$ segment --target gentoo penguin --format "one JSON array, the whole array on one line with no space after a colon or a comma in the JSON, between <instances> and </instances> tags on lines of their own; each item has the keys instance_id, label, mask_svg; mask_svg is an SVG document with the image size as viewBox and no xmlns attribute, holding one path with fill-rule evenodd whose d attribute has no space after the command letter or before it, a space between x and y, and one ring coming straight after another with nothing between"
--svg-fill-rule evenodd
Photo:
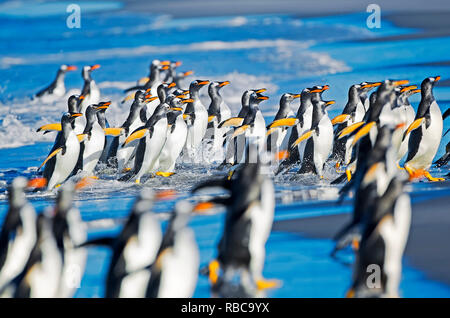
<instances>
[{"instance_id":1,"label":"gentoo penguin","mask_svg":"<svg viewBox=\"0 0 450 318\"><path fill-rule=\"evenodd\" d=\"M116 158L118 171L120 173L126 165L135 154L136 149L138 142L131 142L124 147L120 147L135 129L144 125L147 120L145 108L147 104L156 100L157 96L152 96L143 91L137 91L135 95L134 101L130 107L130 110L127 118L124 123L120 126L122 133L121 133L113 139L108 157L111 158Z\"/></svg>"},{"instance_id":2,"label":"gentoo penguin","mask_svg":"<svg viewBox=\"0 0 450 318\"><path fill-rule=\"evenodd\" d=\"M113 238L102 238L89 241L84 244L84 246L95 245L103 245L112 249L112 255L106 279L105 293L105 297L110 298L140 298L145 297L146 289L150 276L150 272L146 267L154 263L162 238L161 228L157 219L151 211L155 200L159 197L149 188L143 188L134 204L131 212L119 235Z\"/></svg>"},{"instance_id":3,"label":"gentoo penguin","mask_svg":"<svg viewBox=\"0 0 450 318\"><path fill-rule=\"evenodd\" d=\"M243 94L241 98L241 108L239 112L237 117L233 117L221 122L218 127L220 128L236 127L241 125L250 107L250 95L254 92L261 94L266 91L265 87L260 89L252 89L246 90ZM240 135L235 138L231 139L234 130L228 130L225 142L226 144L226 152L224 161L220 166L232 165L241 161L241 158L237 158L236 145L239 144L243 144L245 137L242 135Z\"/></svg>"},{"instance_id":4,"label":"gentoo penguin","mask_svg":"<svg viewBox=\"0 0 450 318\"><path fill-rule=\"evenodd\" d=\"M171 108L167 115L168 123L166 142L162 150L159 160L159 170L157 174L161 176L169 176L174 173L176 160L179 157L187 139L187 126L182 116L183 112L182 106L192 100L188 99L172 98L170 102Z\"/></svg>"},{"instance_id":5,"label":"gentoo penguin","mask_svg":"<svg viewBox=\"0 0 450 318\"><path fill-rule=\"evenodd\" d=\"M188 201L180 201L175 204L175 209L165 232L155 261L151 268L151 273L146 292L146 297L155 298L187 298L192 297L196 286L198 276L200 259L198 246L195 240L194 232L186 226L189 220L189 215L193 207Z\"/></svg>"},{"instance_id":6,"label":"gentoo penguin","mask_svg":"<svg viewBox=\"0 0 450 318\"><path fill-rule=\"evenodd\" d=\"M231 83L228 81L224 81L222 82L211 82L208 88L208 93L211 99L211 102L208 109L208 127L205 136L205 140L212 140L212 145L213 153L218 153L222 156L222 149L224 142L224 135L228 130L226 127L218 128L219 124L223 121L229 119L231 116L231 111L229 107L225 102L220 94L220 90L225 86Z\"/></svg>"},{"instance_id":7,"label":"gentoo penguin","mask_svg":"<svg viewBox=\"0 0 450 318\"><path fill-rule=\"evenodd\" d=\"M436 166L439 167L445 166L449 161L450 159L450 142L448 143L447 143L445 151L447 152L440 158L435 162ZM449 115L450 117L450 107L443 115L443 120L445 120ZM450 130L449 128L449 131L448 129L444 135L445 136Z\"/></svg>"},{"instance_id":8,"label":"gentoo penguin","mask_svg":"<svg viewBox=\"0 0 450 318\"><path fill-rule=\"evenodd\" d=\"M318 94L318 99L322 99L320 95L329 88L328 84L324 86L315 86L312 88L307 88L303 89L300 98L300 106L297 112L295 122L287 122L286 126L290 126L281 146L281 150L286 150L289 154L287 158L281 162L275 174L277 174L290 168L294 164L302 161L305 147L305 143L299 143L296 147L291 147L302 135L311 129L313 106L311 99L314 94Z\"/></svg>"},{"instance_id":9,"label":"gentoo penguin","mask_svg":"<svg viewBox=\"0 0 450 318\"><path fill-rule=\"evenodd\" d=\"M96 64L91 66L84 66L82 70L82 75L84 82L83 88L82 89L81 94L84 98L81 103L78 112L84 114L86 109L89 105L99 103L100 99L100 91L94 80L92 79L91 74L93 70L100 68L100 64Z\"/></svg>"},{"instance_id":10,"label":"gentoo penguin","mask_svg":"<svg viewBox=\"0 0 450 318\"><path fill-rule=\"evenodd\" d=\"M288 129L287 127L278 127L279 123L281 125L285 122L287 122L291 120L295 120L295 115L292 110L290 105L293 100L301 96L301 94L286 93L281 96L279 104L279 109L274 118L274 120L267 128L267 151L275 153L280 149L282 142L286 136Z\"/></svg>"},{"instance_id":11,"label":"gentoo penguin","mask_svg":"<svg viewBox=\"0 0 450 318\"><path fill-rule=\"evenodd\" d=\"M57 139L48 156L38 169L45 165L43 176L47 181L47 189L50 190L62 183L68 178L74 169L77 162L80 150L80 146L79 141L71 125L75 118L83 115L80 113L65 113L61 119L61 125L62 129L61 138Z\"/></svg>"},{"instance_id":12,"label":"gentoo penguin","mask_svg":"<svg viewBox=\"0 0 450 318\"><path fill-rule=\"evenodd\" d=\"M44 212L39 214L35 223L37 236L34 244L25 266L21 272L8 284L0 288L0 293L3 297L24 298L54 298L58 297L58 290L60 285L62 266L62 258L57 246L57 243L52 230L52 208L48 207Z\"/></svg>"},{"instance_id":13,"label":"gentoo penguin","mask_svg":"<svg viewBox=\"0 0 450 318\"><path fill-rule=\"evenodd\" d=\"M415 113L414 109L410 103L408 97L416 93L418 93L422 90L416 88L418 87L413 85L411 86L401 87L397 87L398 91L397 96L396 105L393 110L395 116L398 118L399 122L404 123L403 135L407 129L413 122L415 117ZM408 151L409 135L402 140L400 140L400 145L398 145L398 150L397 161L399 161L405 156Z\"/></svg>"},{"instance_id":14,"label":"gentoo penguin","mask_svg":"<svg viewBox=\"0 0 450 318\"><path fill-rule=\"evenodd\" d=\"M259 103L270 98L258 93L252 93L250 96L250 106L241 126L237 127L232 134L231 139L235 138L240 135L244 135L245 137L242 143L237 142L236 146L237 158L242 158L239 163L247 162L250 163L254 163L257 161L258 155L262 154L265 149L266 125L263 115L259 108Z\"/></svg>"},{"instance_id":15,"label":"gentoo penguin","mask_svg":"<svg viewBox=\"0 0 450 318\"><path fill-rule=\"evenodd\" d=\"M366 106L365 103L369 104L369 100L367 97L367 93L372 89L381 85L381 82L376 82L372 83L362 82L364 83L352 85L349 89L347 103L343 110L342 114L332 119L332 124L337 126L335 137L345 128L355 123L362 121L368 109L369 105ZM334 144L332 157L337 161L337 166L339 166L345 162L349 162L351 154L351 144L353 140L352 138L343 138L335 140Z\"/></svg>"},{"instance_id":16,"label":"gentoo penguin","mask_svg":"<svg viewBox=\"0 0 450 318\"><path fill-rule=\"evenodd\" d=\"M349 297L399 297L398 290L401 278L402 268L402 258L405 246L408 238L411 220L411 205L409 195L403 192L403 187L406 181L396 177L390 183L386 191L379 199L374 201L374 204L363 225L361 242L357 253L353 271L352 285L346 296Z\"/></svg>"},{"instance_id":17,"label":"gentoo penguin","mask_svg":"<svg viewBox=\"0 0 450 318\"><path fill-rule=\"evenodd\" d=\"M436 82L440 80L440 76L426 78L421 85L421 99L414 122L408 128L404 135L411 134L408 145L408 153L404 167L412 177L426 176L429 181L443 181L443 178L434 178L427 170L431 165L436 154L442 137L443 125L442 113L433 95L433 88Z\"/></svg>"},{"instance_id":18,"label":"gentoo penguin","mask_svg":"<svg viewBox=\"0 0 450 318\"><path fill-rule=\"evenodd\" d=\"M85 117L87 118L86 125L82 134L77 136L81 139L80 144L80 148L78 161L73 173L76 173L80 170L88 174L92 174L103 152L105 144L105 134L104 129L99 125L97 114L100 110L107 109L112 102L100 102L99 104L87 106Z\"/></svg>"},{"instance_id":19,"label":"gentoo penguin","mask_svg":"<svg viewBox=\"0 0 450 318\"><path fill-rule=\"evenodd\" d=\"M145 125L135 130L125 141L124 146L137 139L140 139L137 147L136 152L133 170L121 178L120 180L125 181L133 178L138 185L139 185L141 177L147 173L156 172L159 165L159 158L166 141L168 126L167 113L170 108L168 104L164 103L158 106L151 117L147 121Z\"/></svg>"},{"instance_id":20,"label":"gentoo penguin","mask_svg":"<svg viewBox=\"0 0 450 318\"><path fill-rule=\"evenodd\" d=\"M79 106L84 97L81 95L71 95L68 100L68 112L72 114L78 112ZM57 131L61 132L61 123L54 123L50 124L47 124L42 126L37 129L37 132L43 131L44 133L45 134L51 131ZM76 134L80 134L84 130L85 122L80 120L81 117L77 117L72 123L72 127L74 130ZM61 136L57 136L58 139Z\"/></svg>"},{"instance_id":21,"label":"gentoo penguin","mask_svg":"<svg viewBox=\"0 0 450 318\"><path fill-rule=\"evenodd\" d=\"M61 65L56 75L55 79L50 85L36 93L34 97L41 98L53 97L58 98L64 96L66 92L64 80L65 80L65 76L67 72L71 71L75 71L77 68L76 66L68 65Z\"/></svg>"},{"instance_id":22,"label":"gentoo penguin","mask_svg":"<svg viewBox=\"0 0 450 318\"><path fill-rule=\"evenodd\" d=\"M333 254L347 245L355 239L359 240L359 232L355 234L356 227L360 225L364 217L375 203L384 193L390 182L397 172L396 161L397 150L392 144L392 137L397 131L401 134L403 125L399 125L394 128L386 125L380 128L374 147L370 149L370 152L366 158L366 162L359 162L360 169L355 174L351 181L340 190L341 200L350 189L355 189L355 195L352 221L347 225L335 236L336 244Z\"/></svg>"},{"instance_id":23,"label":"gentoo penguin","mask_svg":"<svg viewBox=\"0 0 450 318\"><path fill-rule=\"evenodd\" d=\"M113 140L115 138L113 133L109 133L112 129L110 126L106 117L106 112L107 108L101 108L97 113L97 119L100 126L105 132L105 145L102 153L100 157L99 162L103 163L107 163L109 151ZM121 130L120 133L122 132Z\"/></svg>"},{"instance_id":24,"label":"gentoo penguin","mask_svg":"<svg viewBox=\"0 0 450 318\"><path fill-rule=\"evenodd\" d=\"M265 257L265 245L270 233L273 221L275 202L274 186L270 178L262 172L262 164L259 160L257 163L242 164L231 179L215 179L203 182L194 187L192 193L205 188L220 187L229 192L228 196L215 197L208 202L226 206L225 221L221 238L219 242L217 259L211 262L209 266L209 277L214 290L226 297L246 296L253 295L257 289L275 288L279 282L264 279L262 275ZM227 291L237 275L240 279L240 289L243 294L228 295Z\"/></svg>"},{"instance_id":25,"label":"gentoo penguin","mask_svg":"<svg viewBox=\"0 0 450 318\"><path fill-rule=\"evenodd\" d=\"M311 100L313 104L313 112L312 116L311 129L298 138L291 147L295 147L302 141L307 140L299 173L314 173L323 178L323 171L325 163L331 154L333 145L333 129L331 121L326 110L326 107L335 103L335 101L323 101L316 96L313 96Z\"/></svg>"},{"instance_id":26,"label":"gentoo penguin","mask_svg":"<svg viewBox=\"0 0 450 318\"><path fill-rule=\"evenodd\" d=\"M187 116L188 134L185 147L186 153L189 157L193 157L201 145L201 144L206 132L208 121L208 115L207 111L205 107L202 103L200 99L199 92L201 88L210 82L206 80L196 80L191 83L189 89L189 98L193 100L193 102L188 103L184 113Z\"/></svg>"},{"instance_id":27,"label":"gentoo penguin","mask_svg":"<svg viewBox=\"0 0 450 318\"><path fill-rule=\"evenodd\" d=\"M16 177L8 187L9 208L0 231L0 289L22 271L28 259L30 253L36 241L36 214L32 205L27 202L25 194L25 190L27 186L27 180L23 177Z\"/></svg>"},{"instance_id":28,"label":"gentoo penguin","mask_svg":"<svg viewBox=\"0 0 450 318\"><path fill-rule=\"evenodd\" d=\"M84 273L87 255L86 249L78 246L86 241L87 236L86 232L86 228L82 221L80 213L78 209L74 207L72 203L76 188L75 184L69 181L61 187L58 193L53 219L52 226L53 234L55 238L58 249L61 255L63 264L61 272L61 276L60 285L57 293L60 298L71 298L80 286L81 279Z\"/></svg>"}]
</instances>

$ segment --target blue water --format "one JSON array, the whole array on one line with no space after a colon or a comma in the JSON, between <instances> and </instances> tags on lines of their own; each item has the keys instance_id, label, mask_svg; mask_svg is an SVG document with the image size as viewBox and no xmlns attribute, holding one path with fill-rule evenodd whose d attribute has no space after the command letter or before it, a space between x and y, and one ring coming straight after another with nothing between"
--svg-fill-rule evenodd
<instances>
[{"instance_id":1,"label":"blue water","mask_svg":"<svg viewBox=\"0 0 450 318\"><path fill-rule=\"evenodd\" d=\"M428 66L423 63L446 61L450 45L450 38L438 38L381 42L360 41L378 37L413 33L421 30L399 29L383 19L381 29L366 29L366 13L303 19L288 15L265 15L175 19L171 17L127 12L119 2L93 2L81 5L82 17L80 29L67 29L66 22L66 2L39 3L14 1L13 6L0 3L0 222L6 213L5 189L8 182L17 175L32 176L51 148L52 134L43 136L34 131L40 125L58 120L67 107L64 100L46 104L30 102L28 97L51 81L59 65L65 63L79 66L98 63L103 66L92 75L101 88L104 99L114 101L106 115L112 125L122 123L129 105L117 103L123 96L122 89L134 84L137 78L147 75L149 62L156 58L182 61L181 70L195 70L196 78L230 80L232 84L223 90L223 96L234 112L239 110L241 92L250 87L267 87L270 100L261 107L268 123L274 115L280 95L285 92L300 92L302 88L325 83L331 87L323 97L337 100L330 112L330 116L338 115L346 101L348 87L353 83L387 78L406 79L418 85L425 76L440 75L446 80L449 66L443 65ZM312 239L292 234L273 232L268 241L265 276L282 280L284 286L268 293L269 297L342 297L350 284L351 268L328 257L333 245L329 240ZM118 232L140 187L121 183L100 175L100 180L76 196L75 204L80 210L84 221L89 222L89 237ZM334 204L338 188L328 185L336 175L331 169L324 182L311 176L295 181L282 177L275 179L277 197L276 220L351 212L350 201L339 207ZM425 273L409 265L405 259L400 295L407 297L450 297L450 287L428 279ZM91 248L87 268L76 297L102 297L103 281L110 252L103 248ZM200 248L202 265L213 257L221 228L223 213L194 217L191 223ZM188 196L187 190L197 181L210 175L221 174L212 166L201 165L193 168L181 166L177 175L167 180L153 179L148 184L157 189L176 188L181 199ZM421 182L408 187L414 201L449 195L448 183L436 184ZM29 195L37 211L52 203L55 193ZM78 71L66 76L66 87L72 94L80 90L82 82ZM450 97L450 88L437 85L435 95L444 110ZM195 297L209 297L208 282L200 276ZM170 210L174 201L156 204L155 211L162 214ZM442 155L449 136L443 139L437 156ZM448 172L448 168L432 170L438 176ZM420 97L415 95L410 100L416 108ZM450 127L447 120L444 130ZM206 105L209 98L203 96Z\"/></svg>"}]
</instances>

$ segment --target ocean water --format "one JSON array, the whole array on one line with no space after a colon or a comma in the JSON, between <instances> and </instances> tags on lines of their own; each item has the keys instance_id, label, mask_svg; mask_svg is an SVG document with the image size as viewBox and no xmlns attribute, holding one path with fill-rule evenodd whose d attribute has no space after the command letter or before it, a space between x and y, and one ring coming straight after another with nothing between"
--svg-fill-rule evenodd
<instances>
[{"instance_id":1,"label":"ocean water","mask_svg":"<svg viewBox=\"0 0 450 318\"><path fill-rule=\"evenodd\" d=\"M101 88L102 100L111 100L112 104L106 113L111 126L121 124L127 116L130 103L122 104L123 90L147 74L150 61L156 58L182 61L181 71L195 70L194 79L229 80L232 84L222 89L222 95L235 114L239 110L241 94L247 88L266 87L270 100L260 106L268 124L276 112L280 95L285 92L299 92L305 87L324 84L331 85L324 98L337 100L329 112L331 117L339 114L346 102L348 87L355 82L381 80L386 78L407 79L418 85L424 77L439 75L446 79L450 67L444 63L450 44L450 38L440 38L376 42L366 41L379 37L419 32L421 30L401 29L383 20L381 29L368 29L365 25L366 13L303 19L288 15L262 15L175 19L166 15L155 15L127 12L119 1L81 3L81 29L69 29L66 25L66 2L36 3L29 1L9 1L0 5L0 223L7 211L6 186L16 175L32 177L51 149L54 134L38 134L35 129L44 124L57 121L66 109L66 98L48 103L30 100L30 96L51 82L60 64L89 65L99 63L101 68L93 72L93 77ZM268 293L268 297L342 297L350 284L351 268L328 257L333 246L332 241L313 239L283 232L273 232L268 240L265 277L283 280L283 286ZM351 212L349 200L339 207L334 202L339 188L328 185L337 175L329 166L324 181L312 176L293 178L295 172L275 179L277 204L275 220L284 220ZM119 231L140 188L135 185L115 181L113 176L100 175L100 179L78 194L75 202L88 226L90 238ZM203 179L224 174L211 164L186 165L181 164L174 177L150 179L146 185L158 189L176 189L180 198L188 198L190 188ZM405 258L401 292L406 297L450 297L450 287L428 279L425 273L411 266ZM194 217L191 222L201 253L201 263L206 264L214 255L222 225L223 211L218 210L217 214ZM103 282L110 252L103 248L90 248L87 268L76 297L102 297ZM448 183L433 183L421 182L407 187L415 201L449 194ZM53 203L55 192L30 194L29 199L38 211ZM82 84L80 70L66 75L67 96L80 91ZM450 99L450 88L437 85L433 92L443 108ZM174 201L159 202L155 207L163 226ZM206 297L210 295L206 278L200 276L195 297ZM448 135L442 141L437 157L442 155L448 141ZM437 177L448 172L448 168L431 170ZM201 97L205 105L210 105L205 88ZM415 95L409 99L416 108L420 97ZM450 128L447 120L443 131Z\"/></svg>"}]
</instances>

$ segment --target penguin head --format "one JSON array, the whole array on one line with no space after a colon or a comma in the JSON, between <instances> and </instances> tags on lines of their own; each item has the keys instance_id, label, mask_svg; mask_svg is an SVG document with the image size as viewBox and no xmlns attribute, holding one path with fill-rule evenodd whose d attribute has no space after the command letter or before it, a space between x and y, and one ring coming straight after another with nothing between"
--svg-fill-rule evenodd
<instances>
[{"instance_id":1,"label":"penguin head","mask_svg":"<svg viewBox=\"0 0 450 318\"><path fill-rule=\"evenodd\" d=\"M253 92L250 96L250 106L255 105L257 106L258 105L262 102L269 99L269 97L261 94L259 93Z\"/></svg>"},{"instance_id":2,"label":"penguin head","mask_svg":"<svg viewBox=\"0 0 450 318\"><path fill-rule=\"evenodd\" d=\"M99 64L95 64L93 65L87 65L83 67L82 72L82 76L84 80L88 80L90 79L90 75L93 70L100 68L100 66Z\"/></svg>"},{"instance_id":3,"label":"penguin head","mask_svg":"<svg viewBox=\"0 0 450 318\"><path fill-rule=\"evenodd\" d=\"M169 89L169 84L165 83L161 83L157 88L157 94L160 101L162 102L166 101L167 95L167 93Z\"/></svg>"},{"instance_id":4,"label":"penguin head","mask_svg":"<svg viewBox=\"0 0 450 318\"><path fill-rule=\"evenodd\" d=\"M192 212L193 208L192 204L189 202L185 200L179 200L175 205L173 214L174 213L172 221L172 229L176 232L186 227L188 222L190 218L190 213Z\"/></svg>"},{"instance_id":5,"label":"penguin head","mask_svg":"<svg viewBox=\"0 0 450 318\"><path fill-rule=\"evenodd\" d=\"M68 65L64 64L62 65L61 65L59 69L60 71L65 73L70 71L74 71L77 70L77 67L73 65Z\"/></svg>"},{"instance_id":6,"label":"penguin head","mask_svg":"<svg viewBox=\"0 0 450 318\"><path fill-rule=\"evenodd\" d=\"M79 96L73 95L71 95L68 100L68 109L70 113L76 113L78 110Z\"/></svg>"},{"instance_id":7,"label":"penguin head","mask_svg":"<svg viewBox=\"0 0 450 318\"><path fill-rule=\"evenodd\" d=\"M204 86L210 83L209 80L194 80L196 81L192 81L190 85L189 90L192 93L190 94L197 92Z\"/></svg>"},{"instance_id":8,"label":"penguin head","mask_svg":"<svg viewBox=\"0 0 450 318\"><path fill-rule=\"evenodd\" d=\"M141 214L147 212L149 212L152 207L154 202L155 194L153 190L147 187L143 189L142 189L138 196L134 205L133 212L135 214Z\"/></svg>"},{"instance_id":9,"label":"penguin head","mask_svg":"<svg viewBox=\"0 0 450 318\"><path fill-rule=\"evenodd\" d=\"M280 105L287 105L293 101L294 99L302 97L301 96L301 94L287 93L285 93L281 96L280 101Z\"/></svg>"},{"instance_id":10,"label":"penguin head","mask_svg":"<svg viewBox=\"0 0 450 318\"><path fill-rule=\"evenodd\" d=\"M262 93L266 91L268 89L264 88L261 88L257 89L250 89L245 91L242 96L241 101L243 107L248 107L250 102L250 96L254 93Z\"/></svg>"},{"instance_id":11,"label":"penguin head","mask_svg":"<svg viewBox=\"0 0 450 318\"><path fill-rule=\"evenodd\" d=\"M61 119L62 128L63 127L67 125L70 125L76 118L82 116L82 114L80 113L71 113L67 112L65 113L64 113Z\"/></svg>"},{"instance_id":12,"label":"penguin head","mask_svg":"<svg viewBox=\"0 0 450 318\"><path fill-rule=\"evenodd\" d=\"M189 99L183 99L176 96L172 96L174 97L170 99L170 104L169 104L171 108L169 109L173 112L178 112L182 113L183 111L183 107L184 107L186 103L191 102L191 100Z\"/></svg>"},{"instance_id":13,"label":"penguin head","mask_svg":"<svg viewBox=\"0 0 450 318\"><path fill-rule=\"evenodd\" d=\"M10 205L13 207L19 207L25 204L26 201L25 190L28 184L27 178L23 177L16 177L11 183L8 188L8 194Z\"/></svg>"},{"instance_id":14,"label":"penguin head","mask_svg":"<svg viewBox=\"0 0 450 318\"><path fill-rule=\"evenodd\" d=\"M421 86L422 95L426 97L432 94L432 90L434 86L441 78L440 76L436 76L434 77L430 77L426 78L422 81Z\"/></svg>"},{"instance_id":15,"label":"penguin head","mask_svg":"<svg viewBox=\"0 0 450 318\"><path fill-rule=\"evenodd\" d=\"M324 91L329 89L329 85L325 85L321 86L320 85L316 85L311 88L309 88L309 93L311 94L315 94L319 97L321 97L321 96Z\"/></svg>"},{"instance_id":16,"label":"penguin head","mask_svg":"<svg viewBox=\"0 0 450 318\"><path fill-rule=\"evenodd\" d=\"M92 123L96 120L96 116L97 110L96 106L92 105L89 105L86 109L85 113L86 119L88 123Z\"/></svg>"},{"instance_id":17,"label":"penguin head","mask_svg":"<svg viewBox=\"0 0 450 318\"><path fill-rule=\"evenodd\" d=\"M219 82L217 81L213 81L215 82L211 82L208 88L208 92L211 97L211 98L216 95L217 95L221 88L225 86L230 84L230 82L228 81Z\"/></svg>"},{"instance_id":18,"label":"penguin head","mask_svg":"<svg viewBox=\"0 0 450 318\"><path fill-rule=\"evenodd\" d=\"M363 82L359 84L359 88L360 92L365 94L367 93L371 90L375 88L380 86L383 83L379 82Z\"/></svg>"}]
</instances>

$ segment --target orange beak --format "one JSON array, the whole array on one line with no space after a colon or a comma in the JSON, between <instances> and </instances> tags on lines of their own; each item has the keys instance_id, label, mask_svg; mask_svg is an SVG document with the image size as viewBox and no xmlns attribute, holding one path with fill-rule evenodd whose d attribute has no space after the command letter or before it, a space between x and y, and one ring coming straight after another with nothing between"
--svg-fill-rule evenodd
<instances>
[{"instance_id":1,"label":"orange beak","mask_svg":"<svg viewBox=\"0 0 450 318\"><path fill-rule=\"evenodd\" d=\"M223 81L225 82L221 82L219 85L219 87L222 87L230 84L230 82L228 81Z\"/></svg>"},{"instance_id":2,"label":"orange beak","mask_svg":"<svg viewBox=\"0 0 450 318\"><path fill-rule=\"evenodd\" d=\"M91 70L94 70L100 68L100 64L96 64L91 66Z\"/></svg>"},{"instance_id":3,"label":"orange beak","mask_svg":"<svg viewBox=\"0 0 450 318\"><path fill-rule=\"evenodd\" d=\"M208 80L204 80L206 81L202 81L197 84L199 85L206 85L210 83L210 81Z\"/></svg>"},{"instance_id":4,"label":"orange beak","mask_svg":"<svg viewBox=\"0 0 450 318\"><path fill-rule=\"evenodd\" d=\"M77 67L72 65L68 65L70 66L67 66L67 71L73 71L77 70Z\"/></svg>"},{"instance_id":5,"label":"orange beak","mask_svg":"<svg viewBox=\"0 0 450 318\"><path fill-rule=\"evenodd\" d=\"M191 71L188 71L182 74L185 76L185 77L193 74L195 72Z\"/></svg>"},{"instance_id":6,"label":"orange beak","mask_svg":"<svg viewBox=\"0 0 450 318\"><path fill-rule=\"evenodd\" d=\"M181 61L177 61L175 64L176 67L178 67L182 65L182 62Z\"/></svg>"}]
</instances>

